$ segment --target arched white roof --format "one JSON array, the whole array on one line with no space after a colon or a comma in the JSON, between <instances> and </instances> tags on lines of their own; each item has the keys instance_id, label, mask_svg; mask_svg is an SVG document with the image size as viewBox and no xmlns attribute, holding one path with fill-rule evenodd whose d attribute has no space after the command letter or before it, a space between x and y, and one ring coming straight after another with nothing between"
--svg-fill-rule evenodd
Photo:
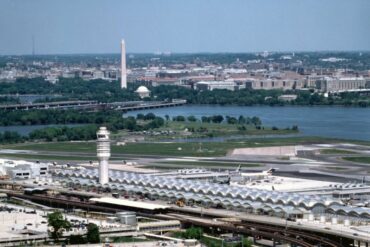
<instances>
[{"instance_id":1,"label":"arched white roof","mask_svg":"<svg viewBox=\"0 0 370 247\"><path fill-rule=\"evenodd\" d=\"M134 92L139 93L149 93L150 92L148 88L144 86L139 86L141 87L137 87L139 88Z\"/></svg>"},{"instance_id":2,"label":"arched white roof","mask_svg":"<svg viewBox=\"0 0 370 247\"><path fill-rule=\"evenodd\" d=\"M140 192L172 198L183 198L187 200L195 200L204 203L209 203L218 204L236 207L252 208L256 209L270 208L275 212L293 212L296 210L310 210L317 207L322 207L326 210L334 213L365 217L370 217L370 211L366 208L357 208L349 206L343 206L341 202L334 198L316 195L304 195L297 193L291 193L249 188L243 188L220 184L216 184L209 182L180 179L168 177L158 177L154 175L120 171L109 171L110 183L104 186L109 188L135 192ZM97 169L83 170L85 171L56 170L54 174L65 178L66 182L70 181L77 185L84 184L97 187L102 185L90 182L98 177L98 173Z\"/></svg>"}]
</instances>

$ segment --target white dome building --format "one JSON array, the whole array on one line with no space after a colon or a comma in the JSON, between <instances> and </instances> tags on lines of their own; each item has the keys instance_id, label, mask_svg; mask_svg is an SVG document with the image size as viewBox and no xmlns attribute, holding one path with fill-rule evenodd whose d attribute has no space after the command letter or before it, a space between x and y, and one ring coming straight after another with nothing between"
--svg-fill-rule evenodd
<instances>
[{"instance_id":1,"label":"white dome building","mask_svg":"<svg viewBox=\"0 0 370 247\"><path fill-rule=\"evenodd\" d=\"M140 86L135 92L142 98L148 97L150 96L150 92L147 87L143 86Z\"/></svg>"}]
</instances>

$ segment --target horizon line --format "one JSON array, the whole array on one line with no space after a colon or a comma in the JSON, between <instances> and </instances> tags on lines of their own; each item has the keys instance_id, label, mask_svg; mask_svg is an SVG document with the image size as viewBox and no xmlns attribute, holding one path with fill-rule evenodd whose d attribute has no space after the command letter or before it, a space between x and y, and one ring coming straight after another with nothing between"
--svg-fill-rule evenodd
<instances>
[{"instance_id":1,"label":"horizon line","mask_svg":"<svg viewBox=\"0 0 370 247\"><path fill-rule=\"evenodd\" d=\"M363 52L367 53L370 52L370 48L369 50L315 50L302 50L280 51L266 50L260 51L256 51L244 52L246 51L234 52L227 51L213 52L202 51L196 52L175 52L167 51L145 52L126 52L126 55L150 55L180 55L203 54L256 54L266 52L278 54L283 53L352 53ZM120 52L116 53L108 52L105 53L101 52L95 53L50 53L30 54L32 53L26 54L0 54L1 57L8 56L35 56L33 57L42 56L76 56L80 55L84 56L89 55L120 55Z\"/></svg>"}]
</instances>

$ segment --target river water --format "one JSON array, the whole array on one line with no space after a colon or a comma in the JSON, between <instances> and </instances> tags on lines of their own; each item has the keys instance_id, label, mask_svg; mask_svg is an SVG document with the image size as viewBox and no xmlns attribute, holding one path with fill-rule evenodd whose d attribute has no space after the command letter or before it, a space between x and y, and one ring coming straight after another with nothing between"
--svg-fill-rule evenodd
<instances>
[{"instance_id":1,"label":"river water","mask_svg":"<svg viewBox=\"0 0 370 247\"><path fill-rule=\"evenodd\" d=\"M147 113L152 112L157 115L164 117L165 115L174 116L181 115L186 116L193 115L197 117L214 115L219 114L226 116L227 115L235 117L242 115L248 117L256 116L260 118L265 126L276 126L280 128L290 127L294 125L298 125L300 131L299 135L316 136L362 140L370 141L370 108L343 107L337 106L308 107L304 106L288 106L280 107L258 106L247 107L239 106L222 106L200 105L187 105L177 107L153 109L129 112L123 116L135 116L139 113ZM12 126L0 127L0 132L7 131L16 131L22 135L26 135L36 129L55 126L57 125L38 125L36 126ZM75 125L67 125L70 126L77 126Z\"/></svg>"},{"instance_id":2,"label":"river water","mask_svg":"<svg viewBox=\"0 0 370 247\"><path fill-rule=\"evenodd\" d=\"M135 116L139 113L147 113L152 112L157 115L164 117L165 115L174 116L181 115L186 116L193 115L197 117L214 115L219 114L226 116L227 115L237 117L241 115L250 117L255 116L259 117L265 126L276 126L280 128L290 127L294 125L298 125L301 135L312 136L318 136L336 138L363 140L370 141L370 108L343 107L339 106L317 106L313 107L305 106L286 106L282 107L256 106L249 107L245 106L225 106L203 105L186 105L178 107L153 109L130 112L124 115L131 116Z\"/></svg>"}]
</instances>

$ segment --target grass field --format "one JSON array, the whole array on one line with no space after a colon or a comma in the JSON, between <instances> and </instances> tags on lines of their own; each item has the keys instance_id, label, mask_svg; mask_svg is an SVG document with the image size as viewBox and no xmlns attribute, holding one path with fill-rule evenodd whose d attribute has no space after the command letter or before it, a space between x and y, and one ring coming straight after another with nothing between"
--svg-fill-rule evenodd
<instances>
[{"instance_id":1,"label":"grass field","mask_svg":"<svg viewBox=\"0 0 370 247\"><path fill-rule=\"evenodd\" d=\"M254 125L244 125L246 128L246 130L239 130L240 125L236 124L231 124L223 123L219 124L215 123L190 122L179 122L171 121L165 126L160 129L171 129L175 131L181 131L185 129L191 129L198 130L201 128L207 129L209 133L211 133L215 136L239 135L237 134L245 135L255 135L278 134L286 134L297 133L299 130L290 130L282 129L274 130L270 127L264 127L264 129L256 129ZM195 130L194 135L203 135L196 131Z\"/></svg>"},{"instance_id":2,"label":"grass field","mask_svg":"<svg viewBox=\"0 0 370 247\"><path fill-rule=\"evenodd\" d=\"M319 153L324 154L356 154L356 152L352 151L345 150L341 149L323 149L319 151L321 152Z\"/></svg>"},{"instance_id":3,"label":"grass field","mask_svg":"<svg viewBox=\"0 0 370 247\"><path fill-rule=\"evenodd\" d=\"M343 140L316 137L288 137L286 138L261 138L240 140L236 141L216 142L205 142L201 143L195 142L187 142L183 143L169 142L165 143L161 142L142 143L129 143L123 146L112 145L111 150L113 154L153 155L174 156L189 156L200 157L225 156L227 152L235 148L272 146L289 145L296 145L318 143L335 143L343 141ZM96 146L95 142L53 142L51 143L31 143L7 145L4 145L0 148L9 149L43 151L66 152L72 153L77 152L89 154L95 154L96 150Z\"/></svg>"},{"instance_id":4,"label":"grass field","mask_svg":"<svg viewBox=\"0 0 370 247\"><path fill-rule=\"evenodd\" d=\"M0 154L0 157L3 158L11 158L26 159L45 160L73 160L80 161L87 160L85 161L91 160L91 158L83 157L75 156L77 157L66 156L62 156L46 155L28 154Z\"/></svg>"},{"instance_id":5,"label":"grass field","mask_svg":"<svg viewBox=\"0 0 370 247\"><path fill-rule=\"evenodd\" d=\"M361 163L370 164L370 156L365 157L367 156L363 157L343 157L344 160L355 162Z\"/></svg>"},{"instance_id":6,"label":"grass field","mask_svg":"<svg viewBox=\"0 0 370 247\"><path fill-rule=\"evenodd\" d=\"M35 154L27 154L13 153L11 154L0 154L1 159L2 158L9 158L28 159L50 161L62 160L67 161L97 161L97 159L96 155L86 156L75 155L71 156L72 155L67 156L57 155ZM119 158L111 157L110 160L122 160L122 158Z\"/></svg>"},{"instance_id":7,"label":"grass field","mask_svg":"<svg viewBox=\"0 0 370 247\"><path fill-rule=\"evenodd\" d=\"M242 126L238 124L216 123L205 123L197 121L197 122L188 122L167 121L164 126L153 130L148 132L155 132L155 134L143 134L142 132L134 133L129 132L125 130L120 131L112 136L112 138L119 139L132 136L142 136L148 141L173 140L179 139L190 138L224 137L227 136L249 136L270 135L274 135L295 134L299 132L298 130L287 129L283 129L273 130L272 127L264 127L258 130L253 124L247 125L243 125L246 129L243 130L239 129ZM171 134L167 134L170 130ZM145 121L142 123L145 124Z\"/></svg>"},{"instance_id":8,"label":"grass field","mask_svg":"<svg viewBox=\"0 0 370 247\"><path fill-rule=\"evenodd\" d=\"M232 168L236 168L240 165L242 167L258 167L262 166L260 164L250 163L242 163L222 162L218 162L206 161L208 162L202 161L165 161L167 162L162 162L153 164L150 166L171 167L178 166L179 168L182 167L216 167L225 168L229 167Z\"/></svg>"}]
</instances>

